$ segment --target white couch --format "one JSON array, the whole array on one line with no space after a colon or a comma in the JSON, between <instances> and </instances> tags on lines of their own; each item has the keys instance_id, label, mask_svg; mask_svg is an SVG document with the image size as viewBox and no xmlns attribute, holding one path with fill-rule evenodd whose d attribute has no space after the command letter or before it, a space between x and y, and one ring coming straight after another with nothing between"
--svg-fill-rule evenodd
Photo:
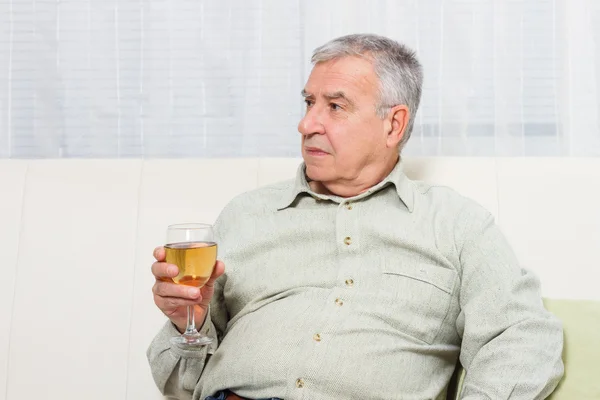
<instances>
[{"instance_id":1,"label":"white couch","mask_svg":"<svg viewBox=\"0 0 600 400\"><path fill-rule=\"evenodd\" d=\"M145 351L151 339L165 319L153 305L151 293L153 281L150 271L153 247L163 243L166 224L187 221L213 221L227 201L237 194L271 182L294 177L299 159L211 159L207 160L0 160L0 243L2 287L0 291L0 400L41 399L45 400L86 399L160 399L147 366ZM539 159L511 158L417 158L407 160L409 176L451 186L487 207L496 217L524 265L537 272L543 282L543 294L548 297L600 299L600 159L547 158Z\"/></svg>"}]
</instances>

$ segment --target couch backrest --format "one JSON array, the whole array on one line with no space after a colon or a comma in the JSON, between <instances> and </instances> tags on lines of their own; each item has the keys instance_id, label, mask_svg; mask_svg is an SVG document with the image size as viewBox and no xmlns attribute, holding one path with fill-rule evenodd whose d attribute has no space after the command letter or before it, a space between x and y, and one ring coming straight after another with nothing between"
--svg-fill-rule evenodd
<instances>
[{"instance_id":1,"label":"couch backrest","mask_svg":"<svg viewBox=\"0 0 600 400\"><path fill-rule=\"evenodd\" d=\"M0 298L0 399L18 400L35 398L54 399L161 399L153 384L145 357L146 346L165 319L154 307L150 290L153 282L150 272L153 248L163 243L166 224L184 221L213 221L223 206L235 195L258 186L294 176L299 159L137 160L0 160L0 252L2 256L3 289ZM543 282L543 293L546 297L600 300L600 253L597 248L600 241L600 159L525 159L415 158L406 160L408 174L413 177L450 186L480 202L494 214L524 265L537 272Z\"/></svg>"}]
</instances>

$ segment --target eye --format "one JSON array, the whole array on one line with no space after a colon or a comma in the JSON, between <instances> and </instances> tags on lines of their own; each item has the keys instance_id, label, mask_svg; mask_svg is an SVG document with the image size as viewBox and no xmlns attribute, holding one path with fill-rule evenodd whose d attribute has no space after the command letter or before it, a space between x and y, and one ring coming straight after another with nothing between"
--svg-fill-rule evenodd
<instances>
[{"instance_id":1,"label":"eye","mask_svg":"<svg viewBox=\"0 0 600 400\"><path fill-rule=\"evenodd\" d=\"M334 111L338 111L342 109L340 105L335 103L330 103L330 105L329 105L331 110Z\"/></svg>"},{"instance_id":2,"label":"eye","mask_svg":"<svg viewBox=\"0 0 600 400\"><path fill-rule=\"evenodd\" d=\"M311 107L313 105L313 101L309 99L305 99L304 101L305 103L307 108Z\"/></svg>"}]
</instances>

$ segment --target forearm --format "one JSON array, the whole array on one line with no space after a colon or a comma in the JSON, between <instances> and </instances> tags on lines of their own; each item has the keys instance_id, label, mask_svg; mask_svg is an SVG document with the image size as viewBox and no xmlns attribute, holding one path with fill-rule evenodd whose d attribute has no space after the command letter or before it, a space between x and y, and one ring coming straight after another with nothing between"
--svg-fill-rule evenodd
<instances>
[{"instance_id":1,"label":"forearm","mask_svg":"<svg viewBox=\"0 0 600 400\"><path fill-rule=\"evenodd\" d=\"M464 400L487 399L545 399L554 389L562 377L563 371L563 366L561 358L562 346L562 328L560 322L552 316L548 314L528 318L510 327L503 332L486 343L477 353L468 364L461 397Z\"/></svg>"}]
</instances>

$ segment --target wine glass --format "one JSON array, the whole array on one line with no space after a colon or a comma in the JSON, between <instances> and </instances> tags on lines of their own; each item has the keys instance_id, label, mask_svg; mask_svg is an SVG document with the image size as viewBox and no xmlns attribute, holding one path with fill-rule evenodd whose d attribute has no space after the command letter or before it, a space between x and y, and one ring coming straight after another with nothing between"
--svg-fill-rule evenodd
<instances>
[{"instance_id":1,"label":"wine glass","mask_svg":"<svg viewBox=\"0 0 600 400\"><path fill-rule=\"evenodd\" d=\"M180 273L172 279L174 283L201 288L209 279L212 274L217 259L217 245L214 240L213 228L210 224L194 223L168 225L165 249L167 263L176 265ZM171 343L189 346L203 346L211 343L212 339L204 334L198 332L195 326L194 311L194 306L187 306L187 324L185 332L181 335L171 338Z\"/></svg>"}]
</instances>

